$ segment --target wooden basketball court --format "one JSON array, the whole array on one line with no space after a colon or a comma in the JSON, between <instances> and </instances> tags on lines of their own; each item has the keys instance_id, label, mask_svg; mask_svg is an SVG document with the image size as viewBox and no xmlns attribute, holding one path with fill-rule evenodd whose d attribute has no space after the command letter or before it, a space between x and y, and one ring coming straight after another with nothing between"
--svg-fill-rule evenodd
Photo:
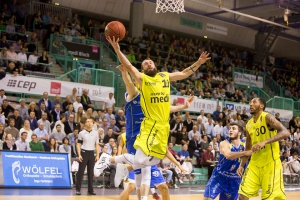
<instances>
[{"instance_id":1,"label":"wooden basketball court","mask_svg":"<svg viewBox=\"0 0 300 200\"><path fill-rule=\"evenodd\" d=\"M53 190L53 196L42 196L44 195L38 196L16 196L18 195L10 196L0 196L0 199L11 200L21 199L24 200L40 200L44 197L48 199L52 197L56 200L97 200L101 199L110 200L118 200L118 196L99 196L101 195L93 196L55 196L55 190ZM204 197L203 196L202 194L192 194L188 195L171 195L171 200L180 200L184 199L189 200L200 200ZM300 192L287 192L286 195L286 199L289 200L299 200L300 196ZM130 200L137 200L136 196L130 196ZM257 198L253 198L253 200L259 200L262 198L258 197ZM149 199L152 199L152 196L149 196Z\"/></svg>"}]
</instances>

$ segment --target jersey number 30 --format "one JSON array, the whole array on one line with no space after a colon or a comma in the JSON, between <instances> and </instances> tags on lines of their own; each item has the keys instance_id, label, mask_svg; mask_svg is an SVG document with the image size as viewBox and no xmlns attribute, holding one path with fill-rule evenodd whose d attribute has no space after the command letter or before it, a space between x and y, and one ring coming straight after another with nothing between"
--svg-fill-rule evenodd
<instances>
[{"instance_id":1,"label":"jersey number 30","mask_svg":"<svg viewBox=\"0 0 300 200\"><path fill-rule=\"evenodd\" d=\"M265 134L266 133L266 129L265 126L261 126L260 128L256 128L256 136L259 136L261 134Z\"/></svg>"}]
</instances>

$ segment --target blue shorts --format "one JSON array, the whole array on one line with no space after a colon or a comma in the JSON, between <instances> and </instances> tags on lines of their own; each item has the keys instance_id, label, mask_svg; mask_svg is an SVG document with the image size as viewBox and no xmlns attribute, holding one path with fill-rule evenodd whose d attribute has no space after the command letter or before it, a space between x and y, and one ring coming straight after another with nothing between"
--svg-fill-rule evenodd
<instances>
[{"instance_id":1,"label":"blue shorts","mask_svg":"<svg viewBox=\"0 0 300 200\"><path fill-rule=\"evenodd\" d=\"M135 150L134 145L136 138L126 138L126 143L127 153L134 155L135 155L136 151L136 148Z\"/></svg>"},{"instance_id":2,"label":"blue shorts","mask_svg":"<svg viewBox=\"0 0 300 200\"><path fill-rule=\"evenodd\" d=\"M219 200L237 200L238 198L238 192L239 186L241 182L241 179L224 177L223 175L215 174L213 174L209 180L206 186L204 194L204 197L214 199L220 194Z\"/></svg>"},{"instance_id":3,"label":"blue shorts","mask_svg":"<svg viewBox=\"0 0 300 200\"><path fill-rule=\"evenodd\" d=\"M165 181L161 172L155 165L153 166L151 166L151 179L150 188L155 188L155 186L157 186L163 183L165 183ZM139 174L141 173L141 169L137 169L137 170L132 171L128 173L128 179L130 179L134 180L135 178L134 179L134 174Z\"/></svg>"}]
</instances>

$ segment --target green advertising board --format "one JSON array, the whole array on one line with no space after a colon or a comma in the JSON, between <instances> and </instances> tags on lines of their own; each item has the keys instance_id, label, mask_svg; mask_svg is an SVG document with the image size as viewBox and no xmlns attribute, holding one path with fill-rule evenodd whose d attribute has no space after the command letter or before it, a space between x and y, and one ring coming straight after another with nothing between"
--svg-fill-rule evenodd
<instances>
[{"instance_id":1,"label":"green advertising board","mask_svg":"<svg viewBox=\"0 0 300 200\"><path fill-rule=\"evenodd\" d=\"M181 17L180 19L180 23L181 25L191 27L197 29L202 30L203 23L199 21L189 19Z\"/></svg>"}]
</instances>

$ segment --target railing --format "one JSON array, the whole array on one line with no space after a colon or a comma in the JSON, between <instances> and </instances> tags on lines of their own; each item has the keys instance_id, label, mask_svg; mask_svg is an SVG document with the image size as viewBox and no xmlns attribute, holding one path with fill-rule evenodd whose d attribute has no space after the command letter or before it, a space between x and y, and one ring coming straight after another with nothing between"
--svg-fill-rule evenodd
<instances>
[{"instance_id":1,"label":"railing","mask_svg":"<svg viewBox=\"0 0 300 200\"><path fill-rule=\"evenodd\" d=\"M110 87L114 87L115 85L115 74L114 72L100 69L97 69L85 67L79 67L77 73L78 77L77 79L78 83L90 84L94 85L98 85Z\"/></svg>"},{"instance_id":2,"label":"railing","mask_svg":"<svg viewBox=\"0 0 300 200\"><path fill-rule=\"evenodd\" d=\"M50 73L53 73L54 71L52 63L47 64L43 63L35 62L37 63L32 63L27 61L12 59L4 58L0 58L0 63L4 63L4 66L8 66L9 64L9 62L14 62L14 63L18 62L22 65L25 70L27 65L27 64L32 64L30 65L36 64L40 66L40 67L43 66L46 68L48 67L50 69ZM35 71L31 72L34 73L34 72ZM24 65L25 63L26 65ZM40 70L39 72L41 72Z\"/></svg>"},{"instance_id":3,"label":"railing","mask_svg":"<svg viewBox=\"0 0 300 200\"><path fill-rule=\"evenodd\" d=\"M74 69L56 78L56 80L59 80L64 81L65 78L69 78L71 81L72 82L78 82L78 70L76 69Z\"/></svg>"},{"instance_id":4,"label":"railing","mask_svg":"<svg viewBox=\"0 0 300 200\"><path fill-rule=\"evenodd\" d=\"M34 14L38 11L40 11L43 13L49 12L54 16L63 16L64 18L69 17L71 22L72 20L72 12L71 8L64 7L60 6L56 6L52 4L48 4L35 1L31 1L28 5L27 10L29 11L28 13L33 15Z\"/></svg>"},{"instance_id":5,"label":"railing","mask_svg":"<svg viewBox=\"0 0 300 200\"><path fill-rule=\"evenodd\" d=\"M294 110L294 101L290 98L278 97L280 96L274 96L273 98L268 100L266 103L267 103L267 107L280 109L287 110Z\"/></svg>"}]
</instances>

